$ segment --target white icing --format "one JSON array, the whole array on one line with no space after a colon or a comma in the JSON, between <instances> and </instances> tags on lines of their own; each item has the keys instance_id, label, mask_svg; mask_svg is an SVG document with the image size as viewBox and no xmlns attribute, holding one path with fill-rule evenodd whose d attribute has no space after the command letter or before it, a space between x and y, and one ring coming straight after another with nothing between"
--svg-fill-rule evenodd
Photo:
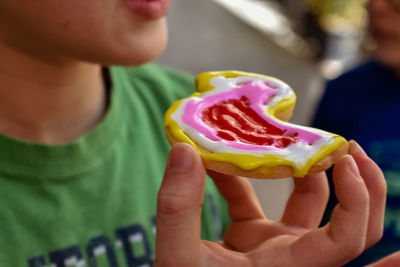
<instances>
[{"instance_id":1,"label":"white icing","mask_svg":"<svg viewBox=\"0 0 400 267\"><path fill-rule=\"evenodd\" d=\"M285 83L281 81L273 79L264 79L253 77L240 76L233 78L226 78L222 76L211 78L210 84L216 87L213 90L205 92L199 97L191 97L184 99L175 112L171 116L183 131L192 138L195 142L200 144L209 151L220 153L243 154L261 157L264 155L275 155L284 157L285 159L293 161L298 168L305 165L310 158L325 145L333 143L334 139L331 134L318 129L297 125L294 127L319 135L321 138L315 141L310 145L304 142L293 143L283 149L270 146L262 146L248 145L253 146L253 150L241 149L235 148L227 145L222 142L217 142L209 139L182 121L182 117L186 104L196 98L204 98L230 90L237 87L242 83L257 80L262 80L269 83L271 87L277 88L277 94L265 105L261 107L265 110L269 107L273 106L282 100L290 98L294 94L291 88ZM293 127L294 125L277 119L272 117L273 120L278 122L283 125L287 125ZM197 123L204 123L199 121Z\"/></svg>"}]
</instances>

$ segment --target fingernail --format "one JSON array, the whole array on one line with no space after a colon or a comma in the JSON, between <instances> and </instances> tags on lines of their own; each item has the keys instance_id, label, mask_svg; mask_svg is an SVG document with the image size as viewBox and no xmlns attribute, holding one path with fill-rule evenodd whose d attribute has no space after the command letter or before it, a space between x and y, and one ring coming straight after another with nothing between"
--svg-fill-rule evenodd
<instances>
[{"instance_id":1,"label":"fingernail","mask_svg":"<svg viewBox=\"0 0 400 267\"><path fill-rule=\"evenodd\" d=\"M350 154L357 154L359 153L364 156L367 156L366 152L362 149L362 148L356 141L352 140L349 142L351 142L350 149Z\"/></svg>"},{"instance_id":2,"label":"fingernail","mask_svg":"<svg viewBox=\"0 0 400 267\"><path fill-rule=\"evenodd\" d=\"M171 172L171 170L182 172L185 172L189 170L192 166L194 162L194 159L192 153L187 146L188 145L180 144L176 144L172 149L169 156L169 161L168 165Z\"/></svg>"},{"instance_id":3,"label":"fingernail","mask_svg":"<svg viewBox=\"0 0 400 267\"><path fill-rule=\"evenodd\" d=\"M351 171L356 177L360 177L360 173L357 165L353 157L349 155L346 155L347 163Z\"/></svg>"}]
</instances>

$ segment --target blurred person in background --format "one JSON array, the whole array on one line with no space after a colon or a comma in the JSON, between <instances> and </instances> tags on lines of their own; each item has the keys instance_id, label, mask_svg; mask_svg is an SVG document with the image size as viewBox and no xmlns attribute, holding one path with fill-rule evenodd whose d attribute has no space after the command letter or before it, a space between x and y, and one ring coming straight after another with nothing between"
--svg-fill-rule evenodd
<instances>
[{"instance_id":1,"label":"blurred person in background","mask_svg":"<svg viewBox=\"0 0 400 267\"><path fill-rule=\"evenodd\" d=\"M335 80L329 81L313 121L313 126L340 134L348 139L355 139L378 164L384 172L388 186L387 205L385 217L385 228L383 240L365 252L358 258L345 266L362 266L395 251L400 249L400 122L399 118L400 110L400 0L370 0L367 6L369 17L369 32L376 48L371 59L367 62L344 74ZM328 209L332 210L336 201L332 193ZM328 212L325 221L330 216Z\"/></svg>"}]
</instances>

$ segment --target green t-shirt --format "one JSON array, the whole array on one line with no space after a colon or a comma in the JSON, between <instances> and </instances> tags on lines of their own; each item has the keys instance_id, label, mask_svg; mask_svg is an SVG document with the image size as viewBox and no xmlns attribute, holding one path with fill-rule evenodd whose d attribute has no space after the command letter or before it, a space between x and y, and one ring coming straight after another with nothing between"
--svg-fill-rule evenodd
<instances>
[{"instance_id":1,"label":"green t-shirt","mask_svg":"<svg viewBox=\"0 0 400 267\"><path fill-rule=\"evenodd\" d=\"M108 266L151 266L154 258L156 200L170 146L164 137L163 114L172 102L191 93L194 89L193 78L151 64L135 68L113 67L109 69L111 84L109 109L103 121L93 130L74 142L52 146L19 141L0 134L0 266L41 266ZM212 183L208 178L202 221L202 234L204 239L215 240L220 239L227 220L224 204Z\"/></svg>"}]
</instances>

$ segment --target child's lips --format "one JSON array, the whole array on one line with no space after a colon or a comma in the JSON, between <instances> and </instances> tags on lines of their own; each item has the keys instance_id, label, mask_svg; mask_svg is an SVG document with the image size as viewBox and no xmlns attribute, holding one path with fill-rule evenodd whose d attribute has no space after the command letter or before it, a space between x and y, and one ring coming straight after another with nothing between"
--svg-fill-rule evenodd
<instances>
[{"instance_id":1,"label":"child's lips","mask_svg":"<svg viewBox=\"0 0 400 267\"><path fill-rule=\"evenodd\" d=\"M130 7L133 12L139 15L148 19L155 20L165 16L168 12L169 10L170 0L127 0Z\"/></svg>"}]
</instances>

